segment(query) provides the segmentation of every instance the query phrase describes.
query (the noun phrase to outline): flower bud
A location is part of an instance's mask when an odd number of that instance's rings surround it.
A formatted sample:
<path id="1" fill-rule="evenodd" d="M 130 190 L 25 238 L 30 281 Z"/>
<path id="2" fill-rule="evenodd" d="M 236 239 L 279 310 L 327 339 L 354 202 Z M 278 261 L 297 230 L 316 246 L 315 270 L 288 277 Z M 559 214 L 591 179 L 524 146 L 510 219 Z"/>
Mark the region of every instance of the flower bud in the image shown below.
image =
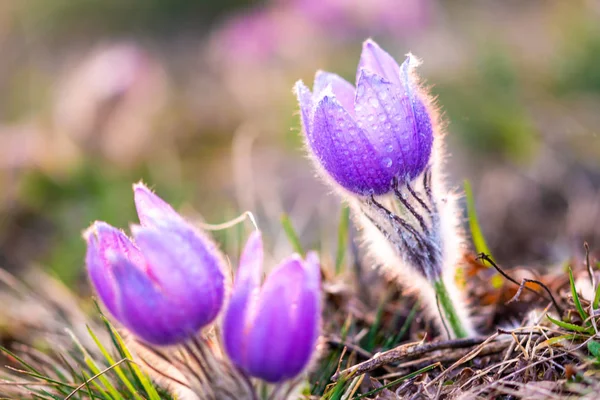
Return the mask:
<path id="1" fill-rule="evenodd" d="M 443 177 L 443 149 L 441 128 L 436 110 L 431 100 L 419 85 L 413 70 L 418 63 L 410 54 L 400 67 L 392 57 L 371 40 L 367 40 L 364 44 L 358 68 L 356 88 L 335 74 L 317 72 L 312 94 L 302 82 L 297 83 L 295 89 L 300 105 L 301 117 L 309 150 L 320 170 L 334 182 L 334 187 L 344 187 L 343 196 L 350 206 L 361 229 L 364 242 L 369 248 L 369 253 L 378 264 L 407 286 L 417 288 L 429 311 L 438 322 L 438 327 L 452 337 L 466 337 L 474 332 L 466 304 L 455 281 L 456 270 L 462 259 L 464 237 L 461 230 L 455 195 L 446 189 Z"/>
<path id="2" fill-rule="evenodd" d="M 233 363 L 250 375 L 271 383 L 281 382 L 297 376 L 307 365 L 314 351 L 319 332 L 321 308 L 320 293 L 320 268 L 316 253 L 309 253 L 305 261 L 295 254 L 284 260 L 267 278 L 264 285 L 260 288 L 263 258 L 262 238 L 259 232 L 254 232 L 246 244 L 235 280 L 232 297 L 224 319 L 223 331 L 225 348 Z"/>
<path id="3" fill-rule="evenodd" d="M 151 344 L 164 345 L 179 343 L 196 334 L 199 329 L 213 321 L 222 307 L 225 287 L 222 257 L 212 242 L 187 222 L 169 205 L 142 184 L 135 184 L 134 191 L 136 206 L 141 225 L 132 225 L 133 240 L 129 239 L 124 233 L 104 222 L 96 221 L 84 234 L 87 244 L 86 264 L 89 275 L 99 297 L 113 316 L 121 323 L 140 338 Z"/>
<path id="4" fill-rule="evenodd" d="M 364 44 L 358 68 L 356 88 L 337 75 L 321 71 L 317 72 L 312 92 L 299 80 L 294 87 L 300 104 L 301 115 L 309 151 L 320 166 L 333 180 L 350 192 L 361 195 L 381 195 L 391 192 L 394 178 L 402 180 L 417 178 L 428 165 L 433 143 L 433 132 L 431 118 L 426 105 L 426 98 L 421 92 L 411 70 L 419 63 L 410 54 L 400 67 L 392 57 L 371 40 L 367 40 Z"/>

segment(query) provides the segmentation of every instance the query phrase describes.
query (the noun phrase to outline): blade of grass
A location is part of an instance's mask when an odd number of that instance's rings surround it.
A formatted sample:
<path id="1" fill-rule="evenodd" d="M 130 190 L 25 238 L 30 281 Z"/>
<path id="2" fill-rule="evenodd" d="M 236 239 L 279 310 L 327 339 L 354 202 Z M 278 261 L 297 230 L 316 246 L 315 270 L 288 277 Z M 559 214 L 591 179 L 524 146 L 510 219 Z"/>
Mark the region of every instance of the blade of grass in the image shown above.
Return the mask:
<path id="1" fill-rule="evenodd" d="M 569 271 L 569 277 L 571 292 L 575 306 L 578 312 L 584 323 L 585 323 L 589 325 L 591 323 L 587 320 L 589 316 L 588 315 L 583 308 L 580 301 L 579 296 L 576 289 L 573 275 L 572 270 L 569 266 L 568 273 Z"/>
<path id="2" fill-rule="evenodd" d="M 293 248 L 295 252 L 299 254 L 304 257 L 305 253 L 304 252 L 298 236 L 288 215 L 284 213 L 281 217 L 281 223 L 285 233 Z"/>
<path id="3" fill-rule="evenodd" d="M 411 325 L 414 319 L 415 318 L 420 307 L 420 301 L 416 301 L 409 313 L 406 319 L 397 335 L 392 336 L 390 340 L 386 343 L 386 347 L 392 347 L 396 344 L 400 342 L 400 340 L 404 337 Z"/>
<path id="4" fill-rule="evenodd" d="M 591 334 L 591 328 L 587 328 L 577 325 L 557 320 L 547 315 L 547 317 L 551 322 L 560 327 L 568 330 L 578 332 Z"/>
<path id="5" fill-rule="evenodd" d="M 336 274 L 340 274 L 346 253 L 348 244 L 349 222 L 350 210 L 348 206 L 344 205 L 341 210 L 340 221 L 339 220 L 338 231 L 337 252 L 336 256 L 335 269 Z"/>
<path id="6" fill-rule="evenodd" d="M 381 322 L 385 306 L 386 305 L 388 296 L 387 295 L 383 297 L 381 302 L 378 307 L 375 319 L 369 330 L 368 334 L 366 338 L 366 345 L 364 346 L 365 350 L 371 352 L 375 346 L 376 342 L 377 334 L 379 331 L 381 326 Z"/>
<path id="7" fill-rule="evenodd" d="M 100 315 L 101 319 L 111 338 L 111 339 L 121 358 L 126 358 L 133 361 L 131 354 L 125 345 L 122 339 L 116 330 L 104 315 L 97 301 L 94 300 L 95 307 Z M 144 389 L 150 400 L 161 400 L 156 388 L 152 384 L 149 379 L 134 362 L 128 362 L 127 365 L 133 377 L 136 381 L 139 387 Z"/>
<path id="8" fill-rule="evenodd" d="M 133 363 L 127 363 L 131 368 L 144 389 L 151 400 L 161 400 L 161 399 L 156 389 L 149 379 L 141 370 L 137 364 Z M 118 349 L 123 355 L 125 359 L 133 360 L 132 354 L 130 353 L 123 340 L 114 327 L 104 318 L 108 324 L 112 337 L 117 341 L 118 345 Z"/>
<path id="9" fill-rule="evenodd" d="M 600 283 L 598 283 L 597 286 L 593 302 L 593 308 L 594 310 L 598 309 L 598 308 L 600 301 Z"/>
<path id="10" fill-rule="evenodd" d="M 575 334 L 564 334 L 566 335 L 562 335 L 551 338 L 546 340 L 539 345 L 544 346 L 548 346 L 556 344 L 566 340 L 576 340 L 583 337 L 583 335 Z"/>
<path id="11" fill-rule="evenodd" d="M 475 203 L 470 182 L 469 180 L 464 180 L 464 188 L 467 205 L 467 212 L 471 234 L 475 248 L 477 253 L 484 253 L 494 260 L 488 247 L 480 227 L 478 219 L 475 208 Z"/>
<path id="12" fill-rule="evenodd" d="M 33 372 L 29 371 L 22 370 L 10 367 L 6 367 L 13 371 L 21 373 L 25 375 L 30 376 L 51 384 L 58 390 L 66 394 L 72 389 L 73 385 L 68 383 L 62 382 L 47 376 Z M 63 389 L 64 388 L 70 389 L 65 392 Z"/>
<path id="13" fill-rule="evenodd" d="M 133 385 L 127 377 L 119 365 L 113 369 L 123 383 L 132 394 L 137 399 L 143 400 Z M 109 365 L 114 365 L 115 361 L 114 359 L 100 341 L 91 328 L 87 325 L 87 330 L 95 343 L 107 361 Z"/>
<path id="14" fill-rule="evenodd" d="M 92 373 L 94 375 L 98 375 L 102 370 L 98 367 L 93 359 L 85 348 L 71 331 L 68 332 L 76 346 L 77 346 L 84 357 L 84 361 Z M 95 380 L 91 382 L 98 390 L 103 391 L 102 386 L 101 388 L 100 383 L 105 387 L 111 399 L 117 400 L 121 397 L 118 391 L 114 386 L 108 379 L 107 377 L 102 374 L 98 376 L 99 383 Z"/>
<path id="15" fill-rule="evenodd" d="M 56 380 L 46 376 L 21 358 L 9 350 L 2 346 L 0 346 L 0 352 L 4 352 L 5 354 L 19 362 L 21 365 L 27 369 L 27 371 L 20 370 L 13 368 L 7 367 L 13 370 L 36 378 L 49 383 L 53 384 L 56 389 L 62 393 L 66 395 L 70 389 L 70 385 Z M 67 389 L 64 389 L 64 386 L 67 386 Z M 45 393 L 47 392 L 41 390 Z"/>
<path id="16" fill-rule="evenodd" d="M 41 372 L 37 371 L 34 367 L 30 365 L 21 358 L 6 348 L 2 346 L 0 346 L 0 351 L 3 352 L 10 357 L 14 358 L 16 360 L 28 370 L 34 373 L 39 375 L 43 375 Z"/>

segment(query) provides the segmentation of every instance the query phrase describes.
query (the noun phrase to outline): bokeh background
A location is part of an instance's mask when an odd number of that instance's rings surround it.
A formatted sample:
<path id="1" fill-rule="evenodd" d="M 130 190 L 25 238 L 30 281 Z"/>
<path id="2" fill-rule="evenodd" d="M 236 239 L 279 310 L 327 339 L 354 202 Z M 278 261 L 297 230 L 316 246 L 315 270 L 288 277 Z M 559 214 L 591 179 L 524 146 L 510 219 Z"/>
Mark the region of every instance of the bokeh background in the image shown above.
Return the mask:
<path id="1" fill-rule="evenodd" d="M 0 2 L 0 265 L 17 274 L 34 265 L 43 266 L 68 284 L 85 288 L 83 268 L 85 246 L 80 234 L 96 218 L 124 228 L 135 219 L 130 185 L 141 178 L 177 207 L 210 223 L 220 223 L 246 210 L 254 212 L 267 235 L 274 258 L 291 251 L 279 222 L 282 214 L 287 212 L 306 247 L 323 248 L 334 242 L 340 207 L 338 199 L 317 178 L 303 151 L 296 101 L 290 89 L 298 78 L 310 83 L 317 69 L 331 70 L 353 81 L 362 41 L 371 36 L 399 60 L 410 50 L 424 61 L 420 71 L 438 97 L 448 125 L 449 178 L 459 191 L 465 178 L 472 182 L 481 226 L 495 257 L 505 265 L 549 265 L 582 256 L 584 240 L 597 250 L 600 245 L 600 7 L 598 0 L 460 1 L 424 0 L 198 0 L 86 0 L 11 0 Z M 215 234 L 222 244 L 235 252 L 240 242 L 219 231 Z"/>

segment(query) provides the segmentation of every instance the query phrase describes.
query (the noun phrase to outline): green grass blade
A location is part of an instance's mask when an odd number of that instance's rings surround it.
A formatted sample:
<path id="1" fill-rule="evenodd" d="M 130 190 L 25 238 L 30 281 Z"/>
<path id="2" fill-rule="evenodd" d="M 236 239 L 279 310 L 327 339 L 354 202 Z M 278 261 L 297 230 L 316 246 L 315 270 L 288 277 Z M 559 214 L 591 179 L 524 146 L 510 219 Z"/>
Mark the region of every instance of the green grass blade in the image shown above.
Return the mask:
<path id="1" fill-rule="evenodd" d="M 0 346 L 0 351 L 3 352 L 10 357 L 14 358 L 16 360 L 28 370 L 32 372 L 36 374 L 41 375 L 43 374 L 38 371 L 34 368 L 34 367 L 30 365 L 21 358 L 6 348 L 2 346 Z"/>
<path id="2" fill-rule="evenodd" d="M 348 206 L 344 205 L 341 210 L 340 221 L 339 220 L 338 231 L 337 252 L 336 256 L 335 269 L 336 274 L 342 273 L 341 271 L 347 249 L 348 243 L 348 239 L 350 214 L 350 210 Z"/>
<path id="3" fill-rule="evenodd" d="M 550 346 L 559 343 L 563 341 L 572 341 L 583 338 L 584 337 L 583 335 L 575 334 L 566 334 L 564 335 L 556 336 L 551 338 L 544 341 L 543 344 Z"/>
<path id="4" fill-rule="evenodd" d="M 127 358 L 132 360 L 131 354 L 125 345 L 122 339 L 116 330 L 104 315 L 98 303 L 94 301 L 95 306 L 98 312 L 99 313 L 107 331 L 111 337 L 111 339 L 121 358 Z M 140 369 L 135 363 L 126 363 L 133 377 L 137 381 L 138 386 L 144 389 L 150 400 L 161 400 L 156 388 L 152 384 L 149 379 Z"/>
<path id="5" fill-rule="evenodd" d="M 143 373 L 137 364 L 133 363 L 127 363 L 130 367 L 136 377 L 146 392 L 150 400 L 161 400 L 161 399 L 156 389 L 146 374 Z M 130 360 L 133 360 L 132 354 L 130 353 L 123 340 L 114 327 L 104 318 L 105 322 L 109 327 L 111 335 L 114 341 L 116 341 L 119 352 L 126 358 Z"/>
<path id="6" fill-rule="evenodd" d="M 382 300 L 378 307 L 375 319 L 369 330 L 369 332 L 366 338 L 366 342 L 364 346 L 364 349 L 370 352 L 372 351 L 376 344 L 377 334 L 380 331 L 381 323 L 385 306 L 387 303 L 387 294 Z"/>
<path id="7" fill-rule="evenodd" d="M 600 301 L 600 283 L 598 283 L 597 286 L 593 302 L 593 308 L 594 310 L 598 309 L 598 308 Z"/>
<path id="8" fill-rule="evenodd" d="M 98 379 L 102 386 L 98 383 L 95 379 L 91 382 L 98 390 L 103 391 L 102 387 L 104 386 L 112 399 L 117 400 L 121 398 L 121 396 L 118 391 L 114 386 L 107 378 L 104 374 L 101 374 L 101 368 L 98 367 L 93 359 L 83 345 L 79 341 L 73 333 L 69 331 L 69 333 L 73 341 L 82 353 L 84 357 L 84 361 L 93 375 L 99 374 Z"/>
<path id="9" fill-rule="evenodd" d="M 122 370 L 121 366 L 118 366 L 113 369 L 119 378 L 122 382 L 132 394 L 137 399 L 143 400 L 133 385 Z M 87 325 L 87 330 L 95 343 L 109 364 L 111 366 L 117 363 L 107 350 L 102 344 L 91 328 Z"/>
<path id="10" fill-rule="evenodd" d="M 588 315 L 583 308 L 580 301 L 579 296 L 576 290 L 572 270 L 569 266 L 568 273 L 569 271 L 569 277 L 571 292 L 574 302 L 576 308 L 579 314 L 582 319 L 586 324 L 590 324 L 591 323 L 587 320 L 589 316 Z"/>
<path id="11" fill-rule="evenodd" d="M 469 180 L 464 180 L 464 189 L 466 198 L 467 206 L 467 212 L 471 234 L 474 245 L 477 253 L 484 253 L 486 254 L 495 261 L 491 254 L 489 247 L 488 247 L 480 227 L 475 208 L 475 203 L 470 182 Z"/>
<path id="12" fill-rule="evenodd" d="M 386 347 L 391 347 L 399 343 L 406 334 L 416 316 L 418 311 L 420 308 L 420 301 L 416 301 L 409 313 L 406 319 L 397 335 L 393 335 L 386 344 Z"/>
<path id="13" fill-rule="evenodd" d="M 283 227 L 284 231 L 294 250 L 304 258 L 304 252 L 298 235 L 293 226 L 292 222 L 287 214 L 282 214 L 281 219 L 281 223 Z"/>
<path id="14" fill-rule="evenodd" d="M 551 322 L 560 327 L 568 330 L 578 332 L 591 334 L 591 329 L 587 328 L 577 325 L 558 320 L 557 320 L 553 318 L 548 315 L 545 316 L 551 321 Z"/>

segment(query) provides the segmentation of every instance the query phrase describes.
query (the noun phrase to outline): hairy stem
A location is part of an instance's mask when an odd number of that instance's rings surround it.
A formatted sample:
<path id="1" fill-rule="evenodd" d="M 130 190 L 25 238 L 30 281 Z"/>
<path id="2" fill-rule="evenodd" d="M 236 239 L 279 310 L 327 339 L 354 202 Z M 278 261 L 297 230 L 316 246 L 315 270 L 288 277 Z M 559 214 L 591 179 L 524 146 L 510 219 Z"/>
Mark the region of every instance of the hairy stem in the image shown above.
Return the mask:
<path id="1" fill-rule="evenodd" d="M 458 314 L 457 314 L 455 306 L 447 291 L 446 286 L 441 277 L 439 280 L 435 281 L 433 285 L 441 310 L 440 310 L 443 323 L 448 325 L 451 332 L 454 336 L 454 338 L 466 338 L 468 335 L 466 330 L 462 323 Z"/>

